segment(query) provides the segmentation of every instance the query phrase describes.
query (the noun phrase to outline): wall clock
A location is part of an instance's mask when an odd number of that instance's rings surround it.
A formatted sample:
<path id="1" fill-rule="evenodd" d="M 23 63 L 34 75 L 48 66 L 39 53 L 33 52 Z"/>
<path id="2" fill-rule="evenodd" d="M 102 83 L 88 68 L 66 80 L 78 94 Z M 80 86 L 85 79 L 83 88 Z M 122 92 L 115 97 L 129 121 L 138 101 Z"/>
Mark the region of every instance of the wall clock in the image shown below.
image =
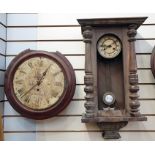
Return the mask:
<path id="1" fill-rule="evenodd" d="M 43 51 L 38 51 L 27 49 L 14 58 L 8 67 L 5 76 L 5 92 L 8 99 L 13 108 L 24 116 L 29 118 L 38 119 L 45 119 L 53 116 L 57 114 L 61 111 L 68 105 L 72 98 L 74 94 L 75 90 L 75 83 L 76 83 L 74 71 L 71 65 L 67 59 L 63 55 L 58 52 L 55 53 Z"/>
<path id="2" fill-rule="evenodd" d="M 147 118 L 141 115 L 139 110 L 140 104 L 138 99 L 139 95 L 138 94 L 139 88 L 138 84 L 137 65 L 134 44 L 135 39 L 136 31 L 141 24 L 145 21 L 146 17 L 137 17 L 135 18 L 124 18 L 82 19 L 78 19 L 78 21 L 81 26 L 83 36 L 86 47 L 85 50 L 85 73 L 84 82 L 85 86 L 84 90 L 86 94 L 85 99 L 86 99 L 85 106 L 86 110 L 82 117 L 82 122 L 87 123 L 92 122 L 96 122 L 103 132 L 102 134 L 104 138 L 111 139 L 115 139 L 120 138 L 119 129 L 127 125 L 128 121 L 145 121 Z"/>

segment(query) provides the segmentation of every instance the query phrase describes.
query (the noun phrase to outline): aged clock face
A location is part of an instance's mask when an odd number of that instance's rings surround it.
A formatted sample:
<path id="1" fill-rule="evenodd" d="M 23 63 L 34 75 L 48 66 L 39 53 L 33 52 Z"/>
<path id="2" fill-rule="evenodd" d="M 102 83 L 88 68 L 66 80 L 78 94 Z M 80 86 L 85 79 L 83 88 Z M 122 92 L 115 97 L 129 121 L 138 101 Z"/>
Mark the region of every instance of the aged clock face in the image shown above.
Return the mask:
<path id="1" fill-rule="evenodd" d="M 64 109 L 71 101 L 75 91 L 76 82 L 74 70 L 72 66 L 65 56 L 58 52 L 51 52 L 35 50 L 26 49 L 26 50 L 17 55 L 11 62 L 8 67 L 5 73 L 5 81 L 4 88 L 6 96 L 9 102 L 15 110 L 21 114 L 22 116 L 34 119 L 46 119 L 56 115 Z"/>
<path id="2" fill-rule="evenodd" d="M 58 64 L 53 60 L 45 57 L 34 57 L 25 61 L 19 65 L 15 72 L 13 79 L 13 86 L 14 92 L 19 101 L 25 106 L 32 109 L 38 110 L 45 109 L 52 106 L 56 104 L 59 99 L 62 95 L 65 88 L 65 76 L 62 70 Z"/>
<path id="3" fill-rule="evenodd" d="M 113 35 L 105 35 L 98 41 L 97 48 L 99 53 L 102 57 L 107 58 L 109 59 L 114 58 L 121 52 L 122 46 L 121 48 L 121 43 L 119 39 Z"/>

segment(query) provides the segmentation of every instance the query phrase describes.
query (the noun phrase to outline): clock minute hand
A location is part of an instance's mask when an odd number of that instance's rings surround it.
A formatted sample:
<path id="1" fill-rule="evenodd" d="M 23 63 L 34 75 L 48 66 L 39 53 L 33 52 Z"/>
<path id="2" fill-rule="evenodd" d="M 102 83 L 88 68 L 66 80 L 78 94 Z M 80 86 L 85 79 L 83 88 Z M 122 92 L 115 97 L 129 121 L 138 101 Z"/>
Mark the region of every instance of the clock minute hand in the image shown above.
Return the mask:
<path id="1" fill-rule="evenodd" d="M 33 87 L 30 88 L 26 93 L 21 96 L 22 99 L 25 95 L 26 95 L 37 86 L 39 86 L 40 85 L 43 78 L 46 74 L 48 70 L 51 66 L 51 63 L 48 68 L 44 71 L 42 76 Z"/>
<path id="2" fill-rule="evenodd" d="M 42 80 L 44 77 L 45 76 L 46 76 L 47 71 L 48 71 L 52 64 L 51 63 L 45 71 L 44 71 L 42 76 L 38 82 L 37 86 L 38 85 L 39 86 L 41 84 Z"/>
<path id="3" fill-rule="evenodd" d="M 40 85 L 43 78 L 44 77 L 51 66 L 51 63 L 48 68 L 44 71 L 42 76 L 38 82 L 37 80 L 37 83 L 32 87 L 24 94 L 20 97 L 22 98 L 26 95 L 37 86 L 39 86 Z"/>
<path id="4" fill-rule="evenodd" d="M 22 98 L 26 95 L 33 89 L 38 85 L 38 81 L 37 84 L 36 84 L 32 87 L 24 94 L 20 97 Z"/>
<path id="5" fill-rule="evenodd" d="M 112 47 L 111 44 L 106 46 L 105 45 L 104 50 L 106 50 L 107 48 L 111 48 Z"/>
<path id="6" fill-rule="evenodd" d="M 107 45 L 105 45 L 105 51 L 107 48 L 111 48 L 113 46 L 111 45 L 115 43 L 114 40 L 111 44 Z"/>

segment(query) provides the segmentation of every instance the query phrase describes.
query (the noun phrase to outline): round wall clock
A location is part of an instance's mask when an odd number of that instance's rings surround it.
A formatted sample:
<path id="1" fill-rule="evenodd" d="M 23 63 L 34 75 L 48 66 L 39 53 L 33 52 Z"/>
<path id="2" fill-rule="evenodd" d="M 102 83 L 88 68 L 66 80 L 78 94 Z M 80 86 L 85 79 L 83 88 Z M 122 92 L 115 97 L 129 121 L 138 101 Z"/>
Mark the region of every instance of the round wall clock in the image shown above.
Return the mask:
<path id="1" fill-rule="evenodd" d="M 97 49 L 100 55 L 105 58 L 110 59 L 114 58 L 121 52 L 122 46 L 120 40 L 115 36 L 111 34 L 107 34 L 103 36 L 99 39 L 99 40 L 97 44 Z"/>
<path id="2" fill-rule="evenodd" d="M 22 52 L 17 56 L 13 59 L 8 68 L 5 75 L 5 92 L 8 99 L 13 108 L 17 111 L 22 115 L 29 118 L 36 119 L 45 119 L 54 116 L 60 112 L 68 105 L 72 98 L 74 94 L 75 90 L 75 85 L 76 83 L 74 71 L 71 65 L 67 59 L 63 55 L 58 52 L 54 53 L 43 51 L 37 51 L 28 49 Z"/>

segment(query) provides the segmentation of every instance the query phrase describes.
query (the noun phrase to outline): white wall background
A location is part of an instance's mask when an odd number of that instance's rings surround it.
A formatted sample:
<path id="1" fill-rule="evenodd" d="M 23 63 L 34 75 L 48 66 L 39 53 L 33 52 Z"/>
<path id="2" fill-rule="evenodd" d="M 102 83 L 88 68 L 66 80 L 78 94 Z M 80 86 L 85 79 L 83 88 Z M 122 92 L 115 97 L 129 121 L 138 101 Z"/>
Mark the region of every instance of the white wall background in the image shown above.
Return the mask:
<path id="1" fill-rule="evenodd" d="M 0 115 L 4 114 L 3 113 L 4 96 L 4 88 L 3 90 L 4 86 L 3 88 L 4 84 L 4 80 L 5 66 L 5 62 L 6 58 L 5 60 L 6 44 L 6 25 L 5 27 L 6 23 L 6 14 L 3 13 L 3 15 L 1 12 L 0 17 Z"/>
<path id="2" fill-rule="evenodd" d="M 76 91 L 72 101 L 68 107 L 56 117 L 40 121 L 36 121 L 22 117 L 17 112 L 13 110 L 6 98 L 1 100 L 5 100 L 3 113 L 4 121 L 4 130 L 5 140 L 104 140 L 101 136 L 99 129 L 95 124 L 87 124 L 81 123 L 81 114 L 85 111 L 84 106 L 84 83 L 83 79 L 84 75 L 84 59 L 85 53 L 84 44 L 82 40 L 81 30 L 76 20 L 79 18 L 91 18 L 98 17 L 96 18 L 113 17 L 136 16 L 148 16 L 147 20 L 138 30 L 136 45 L 138 68 L 140 91 L 141 110 L 142 114 L 148 117 L 148 122 L 131 122 L 125 127 L 121 129 L 120 133 L 122 137 L 120 140 L 155 140 L 155 80 L 152 75 L 150 68 L 150 56 L 155 43 L 155 14 L 125 15 L 123 14 L 6 14 L 0 14 L 0 21 L 4 24 L 0 24 L 0 49 L 0 68 L 1 66 L 0 75 L 0 80 L 1 84 L 0 91 L 3 91 L 3 78 L 5 67 L 6 69 L 13 57 L 22 51 L 28 48 L 41 50 L 54 51 L 58 50 L 66 56 L 72 64 L 76 74 L 77 82 Z M 7 27 L 7 34 L 6 31 L 5 24 Z M 6 65 L 5 62 L 5 57 L 6 59 Z"/>

